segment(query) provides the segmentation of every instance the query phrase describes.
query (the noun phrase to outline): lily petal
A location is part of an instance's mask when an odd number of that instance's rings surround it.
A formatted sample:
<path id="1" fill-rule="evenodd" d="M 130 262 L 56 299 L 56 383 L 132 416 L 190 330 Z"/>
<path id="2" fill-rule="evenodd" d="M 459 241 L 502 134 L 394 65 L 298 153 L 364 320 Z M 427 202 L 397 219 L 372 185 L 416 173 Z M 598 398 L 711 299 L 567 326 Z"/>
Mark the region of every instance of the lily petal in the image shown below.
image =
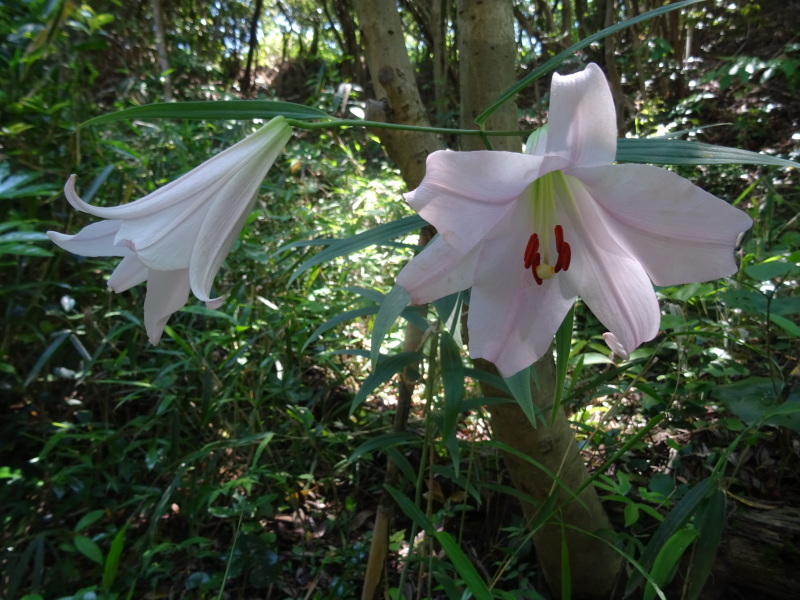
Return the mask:
<path id="1" fill-rule="evenodd" d="M 643 342 L 651 339 L 657 334 L 660 323 L 660 311 L 652 284 L 641 264 L 608 233 L 600 207 L 579 181 L 569 178 L 568 185 L 579 212 L 564 212 L 565 227 L 577 233 L 572 238 L 572 265 L 563 277 L 572 281 L 578 293 L 592 312 L 609 330 L 628 354 Z"/>
<path id="2" fill-rule="evenodd" d="M 157 344 L 170 314 L 185 305 L 190 289 L 211 308 L 222 305 L 223 298 L 209 298 L 214 277 L 234 243 L 253 206 L 256 195 L 267 172 L 291 136 L 291 129 L 283 117 L 276 117 L 249 137 L 213 157 L 188 173 L 139 200 L 118 207 L 97 207 L 84 202 L 75 191 L 75 176 L 71 176 L 65 186 L 65 196 L 76 209 L 110 220 L 90 225 L 73 237 L 50 231 L 50 239 L 68 250 L 90 256 L 111 255 L 125 257 L 109 279 L 109 286 L 116 291 L 123 291 L 146 280 L 148 288 L 145 304 L 145 323 L 151 343 Z"/>
<path id="3" fill-rule="evenodd" d="M 157 213 L 142 217 L 123 220 L 116 238 L 116 244 L 126 246 L 135 251 L 140 260 L 150 268 L 165 271 L 177 270 L 188 266 L 196 240 L 209 206 L 213 202 L 220 185 L 216 188 L 200 197 L 191 198 L 199 202 L 187 201 L 171 206 Z"/>
<path id="4" fill-rule="evenodd" d="M 598 66 L 592 63 L 581 72 L 566 76 L 554 74 L 551 88 L 550 109 L 548 115 L 547 154 L 565 158 L 575 165 L 585 166 L 610 165 L 615 159 L 617 134 L 615 109 L 613 99 L 606 78 Z"/>
<path id="5" fill-rule="evenodd" d="M 211 203 L 197 234 L 189 267 L 190 280 L 192 291 L 197 298 L 205 302 L 212 308 L 218 307 L 222 302 L 222 298 L 210 299 L 210 293 L 213 281 L 222 264 L 229 253 L 253 208 L 261 182 L 291 136 L 291 129 L 284 128 L 273 135 L 271 142 L 256 153 L 258 171 L 240 171 L 226 183 L 219 193 L 221 197 L 238 199 L 238 207 L 226 202 Z"/>
<path id="6" fill-rule="evenodd" d="M 494 363 L 502 375 L 510 376 L 533 363 L 546 353 L 558 328 L 575 300 L 575 292 L 567 278 L 554 277 L 542 285 L 537 285 L 530 271 L 524 269 L 521 263 L 528 233 L 523 219 L 510 219 L 503 223 L 500 234 L 486 241 L 480 253 L 480 269 L 476 269 L 475 280 L 470 297 L 468 319 L 470 355 L 474 358 L 483 358 Z M 520 249 L 518 256 L 509 256 L 509 245 Z"/>
<path id="7" fill-rule="evenodd" d="M 591 195 L 603 209 L 605 225 L 612 237 L 643 265 L 648 275 L 656 285 L 664 286 L 712 280 L 732 274 L 737 270 L 733 249 L 740 234 L 751 227 L 752 221 L 747 214 L 671 172 L 649 165 L 626 165 L 575 170 L 573 172 L 584 184 Z"/>
<path id="8" fill-rule="evenodd" d="M 184 306 L 187 302 L 190 290 L 188 269 L 177 271 L 152 271 L 148 274 L 147 285 L 147 292 L 144 305 L 144 321 L 150 344 L 158 345 L 165 326 L 172 314 Z"/>
<path id="9" fill-rule="evenodd" d="M 423 304 L 472 287 L 480 247 L 475 248 L 466 254 L 462 254 L 447 243 L 442 237 L 438 236 L 424 248 L 425 249 L 403 268 L 396 278 L 396 282 L 408 291 L 413 304 Z"/>
<path id="10" fill-rule="evenodd" d="M 94 223 L 82 229 L 78 234 L 68 235 L 53 231 L 47 231 L 48 238 L 61 248 L 77 255 L 90 257 L 103 256 L 127 256 L 131 254 L 130 250 L 115 246 L 115 237 L 121 225 L 121 221 L 115 220 Z"/>
<path id="11" fill-rule="evenodd" d="M 546 154 L 547 144 L 547 131 L 548 127 L 545 123 L 545 125 L 533 131 L 526 141 L 524 152 L 526 154 L 536 156 L 543 156 Z"/>
<path id="12" fill-rule="evenodd" d="M 630 355 L 625 349 L 613 333 L 609 332 L 605 332 L 602 337 L 608 346 L 614 354 L 621 358 L 625 360 L 629 359 Z"/>
<path id="13" fill-rule="evenodd" d="M 733 250 L 736 237 L 751 224 L 747 216 L 674 174 L 654 167 L 613 165 L 616 149 L 616 119 L 611 92 L 600 68 L 590 64 L 581 74 L 553 77 L 548 126 L 530 137 L 522 158 L 500 152 L 436 153 L 429 158 L 428 172 L 417 190 L 405 196 L 414 209 L 439 230 L 443 241 L 413 259 L 397 280 L 416 301 L 430 301 L 472 284 L 469 318 L 471 356 L 493 361 L 503 375 L 511 375 L 531 364 L 546 352 L 556 331 L 578 294 L 609 330 L 603 337 L 616 354 L 627 357 L 639 344 L 656 336 L 660 323 L 660 312 L 652 281 L 663 285 L 716 278 L 734 271 Z"/>
<path id="14" fill-rule="evenodd" d="M 612 261 L 608 255 L 595 255 L 582 247 L 573 255 L 576 262 L 583 261 L 582 276 L 580 284 L 580 295 L 589 309 L 598 319 L 615 337 L 628 354 L 642 343 L 653 339 L 658 332 L 660 321 L 660 312 L 656 296 L 651 283 L 641 265 L 635 260 L 624 255 L 616 255 Z"/>
<path id="15" fill-rule="evenodd" d="M 518 197 L 531 181 L 548 172 L 564 166 L 564 162 L 525 155 L 520 153 L 480 151 L 467 152 L 437 151 L 428 156 L 426 167 L 426 174 L 418 189 L 405 195 L 406 200 L 424 219 L 433 225 L 444 239 L 457 250 L 463 253 L 470 251 L 515 205 Z"/>
<path id="16" fill-rule="evenodd" d="M 111 207 L 99 207 L 87 203 L 80 198 L 75 191 L 75 175 L 70 177 L 65 187 L 65 194 L 69 202 L 78 210 L 106 219 L 117 219 L 134 218 L 157 213 L 174 204 L 182 202 L 188 197 L 201 196 L 220 179 L 242 169 L 244 159 L 256 153 L 266 145 L 282 145 L 286 142 L 285 131 L 292 131 L 283 117 L 276 117 L 243 140 L 219 153 L 189 172 L 144 197 L 124 205 Z"/>
<path id="17" fill-rule="evenodd" d="M 139 258 L 134 255 L 125 257 L 119 264 L 114 271 L 108 281 L 108 287 L 118 294 L 147 280 L 149 272 L 148 268 L 143 264 Z"/>

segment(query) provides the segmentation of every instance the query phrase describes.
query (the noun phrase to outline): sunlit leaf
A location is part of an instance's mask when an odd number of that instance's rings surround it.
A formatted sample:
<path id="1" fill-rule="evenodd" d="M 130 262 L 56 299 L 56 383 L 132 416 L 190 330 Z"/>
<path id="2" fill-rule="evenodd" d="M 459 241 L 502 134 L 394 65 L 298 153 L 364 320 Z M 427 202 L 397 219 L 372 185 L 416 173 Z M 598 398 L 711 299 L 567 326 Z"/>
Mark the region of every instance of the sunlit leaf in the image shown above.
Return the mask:
<path id="1" fill-rule="evenodd" d="M 790 276 L 800 275 L 800 265 L 795 264 L 784 260 L 771 260 L 745 267 L 745 271 L 749 276 L 758 281 L 766 281 L 774 279 L 784 278 Z"/>
<path id="2" fill-rule="evenodd" d="M 371 362 L 374 369 L 376 366 L 383 340 L 400 315 L 406 308 L 410 302 L 410 298 L 406 290 L 402 287 L 395 284 L 388 294 L 381 301 L 373 326 L 371 336 Z"/>

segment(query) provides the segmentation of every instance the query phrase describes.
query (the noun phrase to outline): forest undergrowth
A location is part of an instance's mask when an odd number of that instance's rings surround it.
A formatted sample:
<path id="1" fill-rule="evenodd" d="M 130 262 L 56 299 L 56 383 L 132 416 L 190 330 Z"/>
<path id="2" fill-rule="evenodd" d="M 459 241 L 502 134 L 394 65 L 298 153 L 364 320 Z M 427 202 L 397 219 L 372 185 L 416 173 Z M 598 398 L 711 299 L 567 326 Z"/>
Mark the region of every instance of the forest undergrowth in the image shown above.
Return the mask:
<path id="1" fill-rule="evenodd" d="M 0 178 L 0 319 L 0 480 L 0 598 L 359 598 L 388 458 L 401 473 L 398 493 L 459 544 L 463 555 L 445 554 L 439 539 L 420 531 L 413 512 L 397 511 L 390 538 L 384 593 L 409 598 L 464 598 L 464 560 L 497 598 L 549 599 L 519 502 L 491 433 L 479 373 L 458 359 L 463 394 L 454 418 L 439 377 L 451 367 L 443 353 L 450 333 L 438 325 L 427 330 L 408 429 L 393 432 L 398 379 L 373 373 L 369 360 L 371 324 L 397 273 L 419 248 L 413 231 L 328 261 L 307 265 L 331 238 L 343 239 L 413 214 L 401 198 L 405 185 L 371 130 L 297 131 L 262 185 L 258 202 L 215 284 L 228 298 L 218 310 L 191 302 L 170 320 L 160 345 L 149 346 L 142 322 L 143 285 L 117 295 L 105 288 L 116 259 L 78 257 L 54 248 L 45 231 L 76 231 L 90 220 L 67 206 L 61 186 L 75 172 L 84 200 L 109 206 L 140 198 L 245 136 L 255 124 L 229 121 L 133 120 L 77 129 L 77 125 L 102 113 L 159 100 L 164 86 L 151 51 L 144 59 L 122 40 L 137 34 L 150 44 L 149 21 L 125 15 L 114 1 L 78 5 L 16 1 L 0 9 L 2 39 Z M 689 595 L 695 556 L 707 556 L 711 581 L 701 598 L 793 598 L 780 578 L 796 560 L 800 494 L 800 295 L 800 185 L 796 170 L 735 165 L 676 166 L 679 174 L 746 211 L 756 223 L 737 248 L 740 271 L 726 280 L 657 289 L 663 314 L 659 336 L 623 361 L 608 353 L 601 324 L 579 302 L 575 315 L 563 402 L 614 528 L 617 548 L 645 563 L 669 599 Z M 647 100 L 637 94 L 634 66 L 623 52 L 615 60 L 627 77 L 628 133 L 641 136 L 690 130 L 694 140 L 770 153 L 798 161 L 800 57 L 798 40 L 747 24 L 773 21 L 769 7 L 741 1 L 733 23 L 708 18 L 703 60 L 676 64 L 661 37 L 647 38 Z M 341 110 L 341 84 L 352 63 L 324 47 L 315 54 L 287 56 L 274 68 L 254 71 L 295 100 L 331 112 Z M 173 47 L 172 87 L 182 100 L 243 97 L 240 66 L 203 37 L 194 51 Z M 779 542 L 763 580 L 741 569 L 753 521 L 773 517 Z M 544 92 L 519 107 L 522 125 L 540 124 Z M 386 352 L 403 348 L 404 329 L 394 328 L 383 343 Z M 707 530 L 718 533 L 719 550 L 690 544 Z M 228 3 L 230 21 L 241 22 L 248 3 Z M 350 109 L 363 107 L 365 85 L 354 85 Z M 104 63 L 109 43 L 123 45 L 126 53 Z M 648 559 L 658 534 L 672 541 Z M 589 48 L 578 62 L 597 60 L 601 51 Z M 189 24 L 194 4 L 186 1 L 181 13 Z M 681 72 L 679 80 L 659 77 L 663 71 Z M 250 95 L 273 99 L 257 85 Z M 448 107 L 430 108 L 446 121 Z M 718 2 L 707 13 L 727 15 Z M 420 56 L 420 79 L 430 75 Z"/>

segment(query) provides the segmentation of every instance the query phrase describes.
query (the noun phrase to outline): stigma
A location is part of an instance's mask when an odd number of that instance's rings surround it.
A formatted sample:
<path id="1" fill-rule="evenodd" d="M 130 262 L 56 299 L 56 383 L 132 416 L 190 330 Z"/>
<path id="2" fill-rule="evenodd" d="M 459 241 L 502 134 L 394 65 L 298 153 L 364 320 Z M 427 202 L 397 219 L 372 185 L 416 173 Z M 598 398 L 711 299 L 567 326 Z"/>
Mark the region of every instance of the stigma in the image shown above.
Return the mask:
<path id="1" fill-rule="evenodd" d="M 564 234 L 562 225 L 555 225 L 553 232 L 556 259 L 554 264 L 550 264 L 550 240 L 548 235 L 543 249 L 538 233 L 533 233 L 529 239 L 524 254 L 524 268 L 531 271 L 534 279 L 538 285 L 542 285 L 545 280 L 549 279 L 558 272 L 568 270 L 571 259 L 571 247 L 564 239 Z"/>

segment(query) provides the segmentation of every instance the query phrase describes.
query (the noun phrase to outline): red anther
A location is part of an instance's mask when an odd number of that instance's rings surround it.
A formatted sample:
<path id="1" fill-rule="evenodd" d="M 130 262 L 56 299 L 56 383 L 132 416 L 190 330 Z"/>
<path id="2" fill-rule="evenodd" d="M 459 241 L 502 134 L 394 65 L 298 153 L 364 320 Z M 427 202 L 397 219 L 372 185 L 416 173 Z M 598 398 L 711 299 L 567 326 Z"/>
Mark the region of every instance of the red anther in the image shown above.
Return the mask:
<path id="1" fill-rule="evenodd" d="M 564 242 L 564 238 L 563 229 L 561 225 L 556 225 L 554 230 L 555 236 L 555 246 L 558 254 L 560 255 Z"/>
<path id="2" fill-rule="evenodd" d="M 539 242 L 538 235 L 534 233 L 530 237 L 527 244 L 524 254 L 524 268 L 526 269 L 530 268 L 534 261 L 534 257 L 538 254 Z"/>
<path id="3" fill-rule="evenodd" d="M 559 251 L 557 260 L 554 266 L 554 273 L 560 272 L 564 268 L 563 264 L 564 265 L 566 254 L 564 251 L 565 244 L 561 244 L 563 245 Z"/>
<path id="4" fill-rule="evenodd" d="M 543 280 L 538 274 L 537 270 L 541 263 L 541 255 L 537 252 L 535 255 L 531 268 L 532 273 L 535 280 L 538 285 L 543 285 Z"/>
<path id="5" fill-rule="evenodd" d="M 559 262 L 562 262 L 562 266 L 564 271 L 568 270 L 571 260 L 571 248 L 569 244 L 565 242 L 563 245 L 561 253 L 559 256 Z M 564 257 L 562 261 L 562 256 Z"/>

